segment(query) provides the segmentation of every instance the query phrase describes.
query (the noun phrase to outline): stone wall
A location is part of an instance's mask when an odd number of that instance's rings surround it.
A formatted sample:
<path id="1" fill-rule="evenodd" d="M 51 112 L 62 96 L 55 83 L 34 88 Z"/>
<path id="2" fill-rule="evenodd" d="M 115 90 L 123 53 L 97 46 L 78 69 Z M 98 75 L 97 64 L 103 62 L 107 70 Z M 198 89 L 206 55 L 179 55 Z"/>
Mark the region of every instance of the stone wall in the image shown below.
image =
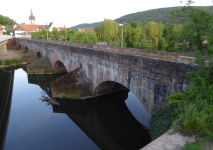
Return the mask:
<path id="1" fill-rule="evenodd" d="M 112 51 L 98 50 L 98 49 L 59 44 L 36 41 L 24 39 L 15 39 L 16 44 L 22 47 L 26 47 L 35 54 L 38 52 L 43 56 L 41 57 L 47 56 L 50 60 L 52 67 L 58 61 L 62 62 L 66 69 L 68 73 L 78 68 L 83 68 L 83 71 L 89 82 L 91 82 L 93 91 L 100 84 L 106 81 L 113 81 L 121 84 L 126 87 L 133 92 L 144 106 L 149 114 L 150 115 L 154 112 L 159 108 L 164 107 L 168 104 L 168 99 L 167 101 L 165 97 L 176 91 L 182 91 L 186 89 L 189 85 L 189 80 L 185 77 L 185 73 L 193 70 L 193 66 L 190 64 L 181 62 L 148 57 L 144 56 L 128 54 L 124 53 L 119 53 Z"/>
<path id="2" fill-rule="evenodd" d="M 6 44 L 6 47 L 9 48 L 13 47 L 14 45 L 13 39 L 9 39 Z"/>

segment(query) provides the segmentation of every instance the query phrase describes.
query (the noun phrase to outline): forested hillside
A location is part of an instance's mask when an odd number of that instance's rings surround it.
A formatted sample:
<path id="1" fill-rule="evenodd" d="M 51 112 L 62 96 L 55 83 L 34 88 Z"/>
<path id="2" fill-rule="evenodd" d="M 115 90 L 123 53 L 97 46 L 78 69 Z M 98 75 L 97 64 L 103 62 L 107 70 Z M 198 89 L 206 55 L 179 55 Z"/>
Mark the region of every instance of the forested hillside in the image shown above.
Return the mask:
<path id="1" fill-rule="evenodd" d="M 10 17 L 5 16 L 5 17 L 2 15 L 0 15 L 0 24 L 3 25 L 12 25 L 16 23 L 14 20 L 9 18 Z"/>
<path id="2" fill-rule="evenodd" d="M 157 22 L 158 23 L 162 22 L 163 24 L 167 26 L 173 24 L 184 24 L 185 22 L 185 20 L 181 19 L 170 19 L 170 14 L 169 12 L 175 9 L 179 9 L 182 7 L 172 7 L 168 8 L 164 8 L 156 9 L 140 12 L 129 14 L 116 19 L 114 20 L 119 23 L 125 22 L 130 23 L 133 21 L 139 21 L 143 23 L 147 23 L 151 21 Z M 199 8 L 206 11 L 211 11 L 208 6 L 200 6 Z"/>
<path id="3" fill-rule="evenodd" d="M 129 14 L 116 19 L 115 20 L 116 22 L 121 23 L 125 22 L 130 23 L 133 21 L 139 21 L 142 23 L 147 23 L 151 21 L 157 22 L 158 23 L 162 22 L 163 24 L 167 26 L 173 24 L 179 24 L 177 23 L 184 24 L 185 22 L 185 20 L 181 19 L 171 19 L 169 18 L 170 14 L 169 12 L 175 9 L 179 9 L 182 7 L 170 7 L 168 8 L 164 8 L 156 9 L 145 11 Z M 94 22 L 96 23 L 86 24 L 80 24 L 76 26 L 73 26 L 74 29 L 81 28 L 92 27 L 99 26 L 100 24 L 100 22 Z M 209 6 L 201 6 L 198 8 L 208 11 L 213 11 L 209 9 Z"/>
<path id="4" fill-rule="evenodd" d="M 100 22 L 95 22 L 90 24 L 88 23 L 81 24 L 71 27 L 74 28 L 76 30 L 78 28 L 82 28 L 93 27 L 101 25 L 100 24 Z"/>

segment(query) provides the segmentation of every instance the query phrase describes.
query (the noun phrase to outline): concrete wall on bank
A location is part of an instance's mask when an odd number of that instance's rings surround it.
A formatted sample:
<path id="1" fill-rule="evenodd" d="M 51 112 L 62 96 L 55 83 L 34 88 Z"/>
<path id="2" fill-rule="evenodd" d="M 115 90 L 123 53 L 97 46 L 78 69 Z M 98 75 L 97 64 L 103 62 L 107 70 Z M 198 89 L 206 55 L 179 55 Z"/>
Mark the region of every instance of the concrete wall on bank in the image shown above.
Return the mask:
<path id="1" fill-rule="evenodd" d="M 0 55 L 6 55 L 7 53 L 7 51 L 6 42 L 2 42 L 4 43 L 0 43 Z"/>
<path id="2" fill-rule="evenodd" d="M 176 91 L 182 91 L 186 89 L 189 84 L 189 80 L 185 77 L 185 73 L 193 70 L 193 66 L 188 63 L 182 63 L 177 61 L 165 60 L 157 58 L 153 58 L 142 56 L 123 53 L 118 53 L 114 51 L 108 51 L 100 50 L 92 48 L 81 47 L 51 43 L 44 42 L 40 41 L 36 41 L 24 39 L 15 39 L 14 41 L 16 45 L 19 45 L 23 48 L 27 47 L 29 51 L 33 52 L 35 54 L 39 51 L 43 57 L 48 56 L 53 67 L 58 60 L 63 63 L 68 72 L 70 72 L 78 68 L 83 68 L 84 73 L 87 78 L 93 85 L 93 90 L 100 84 L 106 81 L 113 81 L 119 83 L 123 85 L 132 91 L 137 97 L 146 109 L 150 116 L 154 112 L 159 108 L 167 106 L 168 101 L 165 97 Z"/>

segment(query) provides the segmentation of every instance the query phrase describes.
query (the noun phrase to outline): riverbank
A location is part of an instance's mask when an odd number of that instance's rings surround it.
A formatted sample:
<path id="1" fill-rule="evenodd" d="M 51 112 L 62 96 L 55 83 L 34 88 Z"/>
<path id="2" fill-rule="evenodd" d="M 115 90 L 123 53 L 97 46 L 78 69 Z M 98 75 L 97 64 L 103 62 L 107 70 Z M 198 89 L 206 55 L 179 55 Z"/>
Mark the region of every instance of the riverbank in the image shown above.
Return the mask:
<path id="1" fill-rule="evenodd" d="M 17 59 L 21 59 L 21 58 L 25 53 L 22 51 L 9 49 L 8 48 L 7 53 L 6 55 L 0 55 L 0 60 L 6 60 Z"/>
<path id="2" fill-rule="evenodd" d="M 27 65 L 27 63 L 26 62 L 22 62 L 21 58 L 24 54 L 24 52 L 22 51 L 9 49 L 8 48 L 7 53 L 6 55 L 1 55 L 0 58 L 0 68 L 17 67 L 15 66 Z"/>

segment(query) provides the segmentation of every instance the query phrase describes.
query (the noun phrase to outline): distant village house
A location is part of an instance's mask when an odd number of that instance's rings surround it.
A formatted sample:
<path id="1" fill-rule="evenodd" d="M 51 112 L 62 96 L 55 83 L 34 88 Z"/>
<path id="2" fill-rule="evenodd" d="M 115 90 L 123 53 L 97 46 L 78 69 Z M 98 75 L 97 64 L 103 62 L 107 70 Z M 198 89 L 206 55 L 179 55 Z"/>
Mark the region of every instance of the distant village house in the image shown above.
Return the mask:
<path id="1" fill-rule="evenodd" d="M 90 27 L 86 27 L 88 28 L 77 28 L 77 31 L 82 31 L 89 30 L 90 32 L 94 32 L 94 28 Z"/>
<path id="2" fill-rule="evenodd" d="M 35 24 L 35 16 L 33 15 L 32 8 L 31 11 L 29 18 L 29 24 L 21 24 L 9 25 L 5 25 L 5 28 L 8 28 L 14 31 L 14 37 L 22 37 L 31 38 L 31 32 L 35 32 L 40 31 L 44 29 L 47 30 L 47 29 L 51 32 L 53 31 L 51 30 L 55 27 L 60 31 L 64 29 L 64 27 L 56 27 L 53 22 L 50 22 L 49 25 L 39 25 Z"/>

